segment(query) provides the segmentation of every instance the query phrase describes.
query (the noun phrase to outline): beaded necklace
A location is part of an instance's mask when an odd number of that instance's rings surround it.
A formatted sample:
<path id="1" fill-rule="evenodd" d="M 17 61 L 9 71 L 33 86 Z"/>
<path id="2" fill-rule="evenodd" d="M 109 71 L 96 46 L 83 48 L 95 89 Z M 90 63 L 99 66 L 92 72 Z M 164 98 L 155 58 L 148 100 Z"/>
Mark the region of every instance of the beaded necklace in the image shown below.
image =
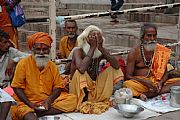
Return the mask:
<path id="1" fill-rule="evenodd" d="M 152 63 L 152 59 L 149 61 L 147 61 L 144 53 L 144 48 L 142 42 L 140 46 L 141 55 L 143 59 L 143 61 L 146 67 L 150 67 Z"/>

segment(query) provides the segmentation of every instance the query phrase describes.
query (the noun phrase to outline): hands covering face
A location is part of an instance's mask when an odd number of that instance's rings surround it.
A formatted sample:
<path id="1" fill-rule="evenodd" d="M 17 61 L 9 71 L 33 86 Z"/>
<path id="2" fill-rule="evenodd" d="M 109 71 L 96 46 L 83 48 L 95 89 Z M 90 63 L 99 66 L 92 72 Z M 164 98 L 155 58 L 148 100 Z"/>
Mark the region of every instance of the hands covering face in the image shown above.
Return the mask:
<path id="1" fill-rule="evenodd" d="M 101 33 L 98 31 L 92 31 L 87 38 L 87 41 L 91 47 L 95 47 L 96 48 L 97 47 L 98 48 L 102 47 L 103 39 Z"/>

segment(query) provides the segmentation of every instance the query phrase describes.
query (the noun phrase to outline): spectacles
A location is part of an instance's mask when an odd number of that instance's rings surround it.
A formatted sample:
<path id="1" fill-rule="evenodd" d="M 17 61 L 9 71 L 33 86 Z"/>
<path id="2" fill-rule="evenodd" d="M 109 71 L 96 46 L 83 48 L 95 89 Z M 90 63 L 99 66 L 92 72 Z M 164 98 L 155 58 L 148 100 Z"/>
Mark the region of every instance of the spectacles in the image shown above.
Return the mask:
<path id="1" fill-rule="evenodd" d="M 50 49 L 48 48 L 35 48 L 33 49 L 36 54 L 45 53 L 43 54 L 48 54 L 50 51 Z"/>

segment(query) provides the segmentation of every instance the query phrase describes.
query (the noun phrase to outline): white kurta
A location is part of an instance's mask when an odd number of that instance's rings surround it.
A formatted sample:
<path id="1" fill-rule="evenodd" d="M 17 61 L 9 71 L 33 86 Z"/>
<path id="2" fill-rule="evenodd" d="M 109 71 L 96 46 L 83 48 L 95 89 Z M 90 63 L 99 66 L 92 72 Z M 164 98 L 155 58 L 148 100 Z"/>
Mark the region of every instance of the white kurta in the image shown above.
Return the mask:
<path id="1" fill-rule="evenodd" d="M 10 47 L 8 52 L 3 55 L 0 59 L 0 83 L 2 83 L 4 79 L 5 80 L 10 80 L 8 79 L 12 76 L 6 76 L 5 73 L 9 60 L 13 60 L 14 62 L 18 62 L 20 59 L 25 57 L 29 55 L 26 53 L 24 53 L 14 48 Z"/>

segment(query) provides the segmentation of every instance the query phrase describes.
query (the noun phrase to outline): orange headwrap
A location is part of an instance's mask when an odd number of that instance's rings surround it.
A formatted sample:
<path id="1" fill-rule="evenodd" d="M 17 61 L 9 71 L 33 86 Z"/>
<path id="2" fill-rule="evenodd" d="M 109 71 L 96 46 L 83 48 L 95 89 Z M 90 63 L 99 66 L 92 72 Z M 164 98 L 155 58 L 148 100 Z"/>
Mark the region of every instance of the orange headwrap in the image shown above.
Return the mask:
<path id="1" fill-rule="evenodd" d="M 38 32 L 34 34 L 30 36 L 29 35 L 27 39 L 28 41 L 28 46 L 30 50 L 31 50 L 34 44 L 37 43 L 42 43 L 50 47 L 51 47 L 52 40 L 51 36 L 46 33 L 42 32 Z"/>

